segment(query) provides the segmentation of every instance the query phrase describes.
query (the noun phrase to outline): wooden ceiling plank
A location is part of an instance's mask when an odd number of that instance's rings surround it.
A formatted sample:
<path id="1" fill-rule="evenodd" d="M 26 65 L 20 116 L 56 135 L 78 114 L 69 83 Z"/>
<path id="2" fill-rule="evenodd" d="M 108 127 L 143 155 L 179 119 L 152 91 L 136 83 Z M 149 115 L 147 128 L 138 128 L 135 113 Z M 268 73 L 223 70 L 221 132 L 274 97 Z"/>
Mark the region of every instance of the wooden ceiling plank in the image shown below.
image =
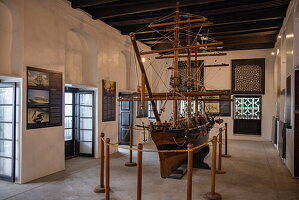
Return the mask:
<path id="1" fill-rule="evenodd" d="M 171 1 L 162 1 L 164 2 L 150 3 L 148 5 L 144 4 L 143 6 L 138 5 L 134 6 L 114 7 L 114 9 L 106 9 L 108 8 L 103 9 L 99 8 L 94 10 L 92 14 L 93 19 L 103 19 L 135 14 L 140 13 L 156 11 L 168 9 L 175 8 L 175 4 Z M 245 5 L 241 5 L 232 7 L 227 7 L 218 9 L 210 10 L 204 10 L 199 13 L 203 16 L 214 15 L 225 14 L 230 13 L 260 9 L 265 8 L 269 8 L 284 5 L 288 5 L 288 1 L 282 0 L 271 0 L 273 1 L 262 2 Z M 222 0 L 203 0 L 199 1 L 189 0 L 181 1 L 181 7 L 192 6 L 209 3 L 215 3 L 219 1 L 224 1 Z"/>
<path id="2" fill-rule="evenodd" d="M 260 28 L 276 26 L 282 27 L 281 26 L 283 22 L 283 18 L 279 18 L 275 19 L 272 18 L 267 20 L 249 21 L 244 21 L 241 23 L 234 22 L 230 24 L 219 24 L 215 26 L 211 24 L 210 23 L 208 27 L 209 29 L 210 35 L 214 35 L 216 33 L 226 31 L 236 31 L 249 29 L 256 28 Z M 130 34 L 128 33 L 133 32 L 136 30 L 140 29 L 140 27 L 130 27 L 132 28 L 127 28 L 126 30 L 121 33 L 124 34 Z M 150 31 L 146 31 L 138 32 L 136 33 L 142 34 L 153 33 L 156 31 L 152 30 Z M 205 32 L 207 29 L 203 27 L 201 33 L 205 33 Z M 197 32 L 197 28 L 192 31 Z M 196 28 L 196 25 L 195 27 L 192 28 Z"/>
<path id="3" fill-rule="evenodd" d="M 97 6 L 109 3 L 117 2 L 121 0 L 72 0 L 71 3 L 72 8 L 83 8 L 93 6 Z"/>
<path id="4" fill-rule="evenodd" d="M 113 9 L 107 9 L 107 7 L 100 9 L 102 8 L 95 9 L 92 14 L 93 19 L 103 19 L 128 15 L 140 13 L 156 11 L 160 10 L 171 9 L 176 7 L 176 4 L 172 1 L 160 1 L 158 2 L 153 2 L 155 3 L 150 2 L 141 6 L 140 6 L 137 1 L 136 6 L 114 6 Z M 180 3 L 180 7 L 199 5 L 210 3 L 215 3 L 224 1 L 226 0 L 203 0 L 199 1 L 189 0 L 181 0 Z"/>

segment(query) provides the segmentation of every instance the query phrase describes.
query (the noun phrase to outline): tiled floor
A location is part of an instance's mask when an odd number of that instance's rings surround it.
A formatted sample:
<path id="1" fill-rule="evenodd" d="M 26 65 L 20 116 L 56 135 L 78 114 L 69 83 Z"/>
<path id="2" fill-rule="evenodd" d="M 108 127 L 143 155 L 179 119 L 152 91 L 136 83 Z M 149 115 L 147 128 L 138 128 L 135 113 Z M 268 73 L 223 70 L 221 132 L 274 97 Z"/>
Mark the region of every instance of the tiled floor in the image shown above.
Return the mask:
<path id="1" fill-rule="evenodd" d="M 224 200 L 299 200 L 299 180 L 292 178 L 289 172 L 280 159 L 277 152 L 270 142 L 236 141 L 230 141 L 229 153 L 232 154 L 232 158 L 223 158 L 223 169 L 227 171 L 227 174 L 217 176 L 216 191 L 221 194 Z M 99 181 L 98 175 L 99 171 L 98 160 L 87 158 L 74 158 L 66 162 L 67 169 L 66 170 L 35 181 L 31 183 L 20 185 L 0 181 L 0 199 L 19 200 L 57 200 L 64 199 L 68 200 L 75 199 L 82 200 L 101 199 L 105 198 L 103 194 L 96 194 L 92 191 Z M 143 178 L 143 200 L 179 200 L 186 199 L 186 176 L 181 180 L 165 179 L 161 179 L 159 173 L 159 168 L 158 155 L 154 153 L 144 153 Z M 127 153 L 122 152 L 113 155 L 111 161 L 111 186 L 112 190 L 111 197 L 118 200 L 132 200 L 136 199 L 136 168 L 129 168 L 124 166 L 125 161 L 127 161 Z M 210 190 L 210 170 L 194 169 L 193 178 L 193 200 L 201 200 L 203 195 Z M 208 157 L 206 162 L 210 163 L 210 158 Z"/>

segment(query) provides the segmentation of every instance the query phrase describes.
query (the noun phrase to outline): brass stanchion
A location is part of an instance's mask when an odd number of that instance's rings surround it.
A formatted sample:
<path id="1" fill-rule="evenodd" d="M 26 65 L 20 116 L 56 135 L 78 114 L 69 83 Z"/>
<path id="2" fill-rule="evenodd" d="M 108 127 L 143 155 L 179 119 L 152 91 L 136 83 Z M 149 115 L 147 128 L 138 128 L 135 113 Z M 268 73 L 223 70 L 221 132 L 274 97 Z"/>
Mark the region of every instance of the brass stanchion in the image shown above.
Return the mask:
<path id="1" fill-rule="evenodd" d="M 105 159 L 106 157 L 105 162 L 106 160 L 105 165 L 105 170 L 106 174 L 105 179 L 105 200 L 109 200 L 110 198 L 110 188 L 109 190 L 110 186 L 110 148 L 109 144 L 110 142 L 110 138 L 106 138 L 106 154 Z"/>
<path id="2" fill-rule="evenodd" d="M 104 133 L 100 133 L 99 141 L 98 142 L 100 145 L 99 149 L 100 153 L 100 158 L 99 156 L 100 162 L 100 183 L 99 185 L 95 187 L 94 192 L 97 193 L 105 193 L 104 180 L 104 142 L 103 140 L 105 135 Z"/>
<path id="3" fill-rule="evenodd" d="M 218 174 L 223 174 L 227 173 L 223 170 L 222 169 L 222 128 L 219 128 L 219 147 L 218 162 L 218 168 L 216 172 Z"/>
<path id="4" fill-rule="evenodd" d="M 192 198 L 192 177 L 193 161 L 193 151 L 188 151 L 188 161 L 187 178 L 187 200 L 191 200 Z M 192 149 L 194 144 L 190 143 L 187 145 L 188 149 Z"/>
<path id="5" fill-rule="evenodd" d="M 140 151 L 138 151 L 138 157 L 137 174 L 137 200 L 141 200 L 142 198 L 142 152 L 141 150 L 143 149 L 143 146 L 140 142 L 138 145 L 138 148 Z"/>
<path id="6" fill-rule="evenodd" d="M 228 135 L 227 131 L 228 133 L 227 128 L 227 123 L 225 123 L 225 154 L 222 155 L 222 157 L 230 158 L 232 156 L 228 154 L 228 141 L 227 136 L 228 138 L 227 133 Z"/>
<path id="7" fill-rule="evenodd" d="M 137 165 L 137 163 L 133 162 L 132 159 L 132 149 L 131 151 L 133 144 L 133 128 L 134 127 L 130 126 L 130 145 L 129 158 L 130 156 L 129 160 L 130 158 L 129 162 L 127 162 L 126 161 L 125 166 L 132 167 Z"/>
<path id="8" fill-rule="evenodd" d="M 211 192 L 209 192 L 203 197 L 208 200 L 220 200 L 222 199 L 221 195 L 215 192 L 216 176 L 216 169 L 217 145 L 217 138 L 215 135 L 212 140 L 213 151 L 212 154 L 212 159 L 211 180 Z"/>

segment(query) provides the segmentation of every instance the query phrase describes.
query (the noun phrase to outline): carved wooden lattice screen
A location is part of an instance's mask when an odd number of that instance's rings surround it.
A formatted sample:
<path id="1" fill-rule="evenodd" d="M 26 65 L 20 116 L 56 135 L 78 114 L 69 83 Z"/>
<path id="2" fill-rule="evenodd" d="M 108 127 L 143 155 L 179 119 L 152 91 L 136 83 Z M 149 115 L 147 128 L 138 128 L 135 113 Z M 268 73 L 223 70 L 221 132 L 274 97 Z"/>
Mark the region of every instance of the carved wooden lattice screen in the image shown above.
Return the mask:
<path id="1" fill-rule="evenodd" d="M 261 103 L 261 98 L 259 97 L 235 97 L 235 114 L 234 119 L 251 119 L 260 120 L 261 118 L 261 107 L 260 109 Z"/>
<path id="2" fill-rule="evenodd" d="M 265 61 L 264 57 L 259 59 L 240 59 L 232 60 L 232 92 L 235 94 L 264 94 L 265 92 Z"/>

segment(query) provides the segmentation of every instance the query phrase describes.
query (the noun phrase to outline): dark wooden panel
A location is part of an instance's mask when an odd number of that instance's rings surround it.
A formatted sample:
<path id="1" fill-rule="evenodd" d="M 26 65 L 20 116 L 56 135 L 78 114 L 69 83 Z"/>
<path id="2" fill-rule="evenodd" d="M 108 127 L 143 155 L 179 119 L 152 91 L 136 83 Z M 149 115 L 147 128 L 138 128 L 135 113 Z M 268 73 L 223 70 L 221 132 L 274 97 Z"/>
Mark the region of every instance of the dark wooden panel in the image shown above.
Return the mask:
<path id="1" fill-rule="evenodd" d="M 128 145 L 130 140 L 130 136 L 129 129 L 127 128 L 121 128 L 121 135 L 119 137 L 119 141 L 120 139 L 119 143 L 121 143 L 123 145 Z"/>
<path id="2" fill-rule="evenodd" d="M 121 110 L 125 111 L 129 111 L 130 109 L 130 102 L 128 101 L 125 101 L 121 102 Z"/>
<path id="3" fill-rule="evenodd" d="M 122 112 L 121 115 L 121 125 L 124 126 L 130 126 L 130 121 L 131 115 L 130 117 L 130 112 Z"/>
<path id="4" fill-rule="evenodd" d="M 261 120 L 248 120 L 238 119 L 234 119 L 234 133 L 237 134 L 244 134 L 257 135 L 261 135 Z"/>

